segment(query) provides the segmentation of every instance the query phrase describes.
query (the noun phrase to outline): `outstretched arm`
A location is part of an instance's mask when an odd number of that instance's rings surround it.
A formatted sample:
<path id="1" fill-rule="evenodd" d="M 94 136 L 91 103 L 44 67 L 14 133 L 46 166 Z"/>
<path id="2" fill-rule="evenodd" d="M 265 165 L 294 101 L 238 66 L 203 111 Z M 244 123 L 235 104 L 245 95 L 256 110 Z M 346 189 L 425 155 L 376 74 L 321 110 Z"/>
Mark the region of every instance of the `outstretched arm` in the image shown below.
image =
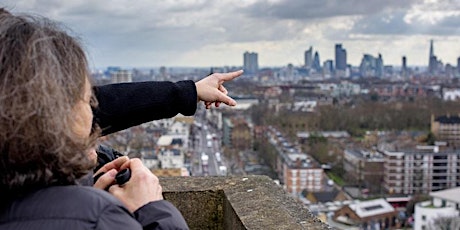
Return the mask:
<path id="1" fill-rule="evenodd" d="M 147 122 L 160 119 L 173 117 L 179 113 L 188 116 L 195 114 L 197 106 L 197 95 L 195 82 L 188 80 L 187 81 L 171 82 L 156 82 L 158 81 L 112 84 L 94 87 L 95 95 L 98 101 L 98 106 L 93 108 L 94 120 L 102 130 L 102 135 L 106 135 L 118 131 Z"/>
<path id="2" fill-rule="evenodd" d="M 216 108 L 222 103 L 232 106 L 236 105 L 235 101 L 227 95 L 228 93 L 223 84 L 242 75 L 243 70 L 227 73 L 215 73 L 206 77 L 195 83 L 191 80 L 175 82 L 155 82 L 157 81 L 114 84 L 94 87 L 94 92 L 98 102 L 98 106 L 93 108 L 94 120 L 102 130 L 102 135 L 106 135 L 118 131 L 147 122 L 160 119 L 173 117 L 179 113 L 189 117 L 195 113 L 197 106 L 197 102 L 203 101 L 208 110 L 214 102 Z"/>

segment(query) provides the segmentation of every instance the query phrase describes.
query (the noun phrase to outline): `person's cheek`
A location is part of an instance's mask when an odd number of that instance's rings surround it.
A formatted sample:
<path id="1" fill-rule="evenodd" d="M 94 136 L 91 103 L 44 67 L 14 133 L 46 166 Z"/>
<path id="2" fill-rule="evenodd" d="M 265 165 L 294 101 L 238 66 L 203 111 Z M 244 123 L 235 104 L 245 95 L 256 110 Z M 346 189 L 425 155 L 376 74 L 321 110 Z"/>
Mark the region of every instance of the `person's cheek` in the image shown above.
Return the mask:
<path id="1" fill-rule="evenodd" d="M 95 163 L 97 163 L 97 155 L 96 150 L 95 148 L 91 148 L 91 150 L 89 152 L 88 157 Z"/>
<path id="2" fill-rule="evenodd" d="M 72 123 L 72 129 L 75 134 L 80 138 L 85 138 L 89 137 L 91 131 L 92 123 L 92 113 L 91 108 L 88 103 L 81 101 L 74 107 L 73 114 L 75 117 L 71 121 Z"/>

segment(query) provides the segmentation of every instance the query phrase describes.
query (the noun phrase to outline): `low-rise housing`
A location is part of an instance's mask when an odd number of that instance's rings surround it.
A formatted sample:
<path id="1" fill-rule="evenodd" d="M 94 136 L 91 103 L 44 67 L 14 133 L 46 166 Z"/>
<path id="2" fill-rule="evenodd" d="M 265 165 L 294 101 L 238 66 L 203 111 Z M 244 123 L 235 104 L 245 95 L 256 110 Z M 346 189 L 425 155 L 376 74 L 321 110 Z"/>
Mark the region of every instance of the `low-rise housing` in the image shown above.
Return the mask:
<path id="1" fill-rule="evenodd" d="M 442 94 L 443 94 L 442 96 L 444 101 L 456 101 L 460 99 L 460 89 L 454 88 L 456 89 L 448 89 L 444 88 Z"/>
<path id="2" fill-rule="evenodd" d="M 184 168 L 184 162 L 185 156 L 184 152 L 186 149 L 186 144 L 187 136 L 179 135 L 164 135 L 159 138 L 157 142 L 157 147 L 156 154 L 158 158 L 160 168 Z"/>
<path id="3" fill-rule="evenodd" d="M 393 229 L 400 226 L 400 223 L 398 219 L 398 213 L 385 199 L 381 198 L 382 199 L 377 199 L 346 205 L 334 212 L 333 220 L 351 226 L 360 227 L 360 229 Z"/>

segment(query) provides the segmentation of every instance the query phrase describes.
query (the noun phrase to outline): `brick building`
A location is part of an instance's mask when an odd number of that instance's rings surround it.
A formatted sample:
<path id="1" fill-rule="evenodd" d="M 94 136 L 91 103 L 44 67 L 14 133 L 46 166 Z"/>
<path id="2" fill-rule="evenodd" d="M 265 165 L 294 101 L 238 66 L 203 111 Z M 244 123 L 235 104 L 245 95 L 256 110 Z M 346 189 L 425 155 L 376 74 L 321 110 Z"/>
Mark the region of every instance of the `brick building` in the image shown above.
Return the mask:
<path id="1" fill-rule="evenodd" d="M 278 173 L 278 177 L 287 192 L 292 194 L 295 196 L 300 196 L 302 191 L 305 189 L 310 192 L 324 191 L 326 184 L 326 178 L 324 174 L 324 171 L 321 167 L 318 162 L 317 162 L 307 154 L 300 151 L 298 147 L 289 142 L 282 134 L 275 129 L 272 128 L 268 130 L 267 134 L 269 141 L 275 148 L 277 152 L 277 158 L 275 167 L 275 171 Z"/>
<path id="2" fill-rule="evenodd" d="M 384 160 L 383 155 L 376 151 L 370 151 L 350 149 L 346 149 L 344 152 L 344 159 L 343 163 L 344 169 L 346 173 L 344 177 L 349 183 L 357 185 L 369 189 L 371 193 L 378 193 L 383 189 L 382 185 L 384 173 Z"/>

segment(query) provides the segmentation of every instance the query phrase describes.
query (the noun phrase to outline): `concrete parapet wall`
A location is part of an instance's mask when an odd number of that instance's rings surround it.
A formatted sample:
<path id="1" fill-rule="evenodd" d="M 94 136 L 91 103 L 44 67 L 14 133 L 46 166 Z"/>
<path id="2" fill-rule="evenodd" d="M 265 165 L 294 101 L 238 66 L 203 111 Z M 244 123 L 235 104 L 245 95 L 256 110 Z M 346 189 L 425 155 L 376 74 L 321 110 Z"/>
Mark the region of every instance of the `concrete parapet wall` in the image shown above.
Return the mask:
<path id="1" fill-rule="evenodd" d="M 331 229 L 331 227 L 323 223 L 292 197 L 284 191 L 281 187 L 277 185 L 267 176 L 240 176 L 236 177 L 160 177 L 160 181 L 162 185 L 165 199 L 175 204 L 184 216 L 191 229 L 221 229 L 226 230 L 251 229 L 249 230 L 261 229 L 265 230 L 274 229 L 287 229 L 291 230 L 300 229 Z"/>

